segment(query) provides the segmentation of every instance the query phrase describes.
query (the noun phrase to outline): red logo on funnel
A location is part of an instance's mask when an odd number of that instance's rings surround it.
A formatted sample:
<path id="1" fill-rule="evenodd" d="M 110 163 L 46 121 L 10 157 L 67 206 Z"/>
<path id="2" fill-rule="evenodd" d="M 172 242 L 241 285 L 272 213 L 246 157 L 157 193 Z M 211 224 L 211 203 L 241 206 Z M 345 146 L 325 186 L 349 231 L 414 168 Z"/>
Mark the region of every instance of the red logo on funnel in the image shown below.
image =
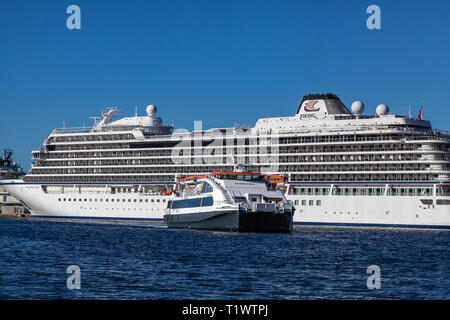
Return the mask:
<path id="1" fill-rule="evenodd" d="M 310 101 L 306 102 L 306 104 L 304 108 L 305 111 L 312 112 L 318 111 L 321 109 L 319 108 L 316 109 L 315 106 L 314 108 L 315 104 L 319 101 L 317 101 L 313 100 L 315 101 Z"/>

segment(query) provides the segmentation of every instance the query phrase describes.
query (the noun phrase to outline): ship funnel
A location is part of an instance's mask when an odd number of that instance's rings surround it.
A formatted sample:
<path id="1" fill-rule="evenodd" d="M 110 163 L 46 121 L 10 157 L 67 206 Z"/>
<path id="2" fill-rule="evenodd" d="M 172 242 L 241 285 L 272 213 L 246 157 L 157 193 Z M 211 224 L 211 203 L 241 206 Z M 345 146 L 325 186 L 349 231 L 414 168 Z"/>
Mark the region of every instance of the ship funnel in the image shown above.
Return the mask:
<path id="1" fill-rule="evenodd" d="M 297 112 L 297 115 L 303 118 L 312 118 L 317 119 L 317 115 L 336 114 L 351 114 L 350 110 L 348 109 L 336 95 L 329 93 L 321 94 L 309 94 L 304 96 L 300 105 Z"/>

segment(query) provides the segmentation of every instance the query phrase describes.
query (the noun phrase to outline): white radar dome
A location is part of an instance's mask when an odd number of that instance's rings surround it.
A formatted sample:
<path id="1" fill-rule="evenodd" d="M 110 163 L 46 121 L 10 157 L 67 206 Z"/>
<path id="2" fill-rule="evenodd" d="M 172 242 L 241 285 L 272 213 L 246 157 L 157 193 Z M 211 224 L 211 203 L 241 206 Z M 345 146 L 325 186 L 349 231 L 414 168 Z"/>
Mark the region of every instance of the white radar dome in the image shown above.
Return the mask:
<path id="1" fill-rule="evenodd" d="M 385 104 L 381 104 L 376 107 L 376 114 L 379 115 L 385 115 L 389 113 L 389 109 L 387 105 Z"/>
<path id="2" fill-rule="evenodd" d="M 146 107 L 146 111 L 148 116 L 151 116 L 156 115 L 154 114 L 158 111 L 157 110 L 156 106 L 152 105 L 150 105 Z"/>
<path id="3" fill-rule="evenodd" d="M 363 102 L 359 101 L 354 101 L 351 106 L 351 109 L 354 114 L 358 116 L 358 115 L 362 114 L 364 110 L 364 106 Z"/>

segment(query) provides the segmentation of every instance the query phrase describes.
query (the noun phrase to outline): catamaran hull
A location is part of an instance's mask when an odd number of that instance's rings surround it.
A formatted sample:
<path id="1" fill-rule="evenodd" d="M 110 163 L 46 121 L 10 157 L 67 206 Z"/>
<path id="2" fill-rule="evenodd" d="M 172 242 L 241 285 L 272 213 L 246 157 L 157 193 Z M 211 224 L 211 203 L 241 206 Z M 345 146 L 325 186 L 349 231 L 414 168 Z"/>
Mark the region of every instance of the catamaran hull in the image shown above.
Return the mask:
<path id="1" fill-rule="evenodd" d="M 243 232 L 256 232 L 279 233 L 286 233 L 292 231 L 293 223 L 292 214 L 284 214 L 265 212 L 241 212 L 234 210 L 232 211 L 206 212 L 200 213 L 174 214 L 168 214 L 164 215 L 164 223 L 170 228 L 220 231 Z"/>

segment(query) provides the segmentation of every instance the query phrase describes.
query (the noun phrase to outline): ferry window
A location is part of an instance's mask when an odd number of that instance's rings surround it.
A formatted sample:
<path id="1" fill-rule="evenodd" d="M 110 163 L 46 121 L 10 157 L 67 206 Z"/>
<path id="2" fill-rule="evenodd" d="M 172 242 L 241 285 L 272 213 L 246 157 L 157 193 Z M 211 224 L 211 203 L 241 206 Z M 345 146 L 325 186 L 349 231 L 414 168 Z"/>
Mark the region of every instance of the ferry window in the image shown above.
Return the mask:
<path id="1" fill-rule="evenodd" d="M 212 206 L 214 201 L 213 202 L 213 197 L 204 197 L 206 198 L 202 198 L 201 205 L 202 206 Z"/>
<path id="2" fill-rule="evenodd" d="M 302 206 L 305 206 L 306 204 L 306 200 L 302 200 Z"/>
<path id="3" fill-rule="evenodd" d="M 320 206 L 321 204 L 321 200 L 317 200 L 316 203 L 317 206 Z"/>
<path id="4" fill-rule="evenodd" d="M 6 202 L 6 196 L 4 196 L 3 199 L 4 202 Z M 61 201 L 61 198 L 58 198 L 58 201 Z"/>
<path id="5" fill-rule="evenodd" d="M 74 198 L 73 201 L 76 201 L 76 198 Z"/>
<path id="6" fill-rule="evenodd" d="M 148 199 L 145 199 L 145 202 L 148 202 Z"/>
<path id="7" fill-rule="evenodd" d="M 86 203 L 87 199 L 87 198 L 85 198 L 84 200 Z"/>
<path id="8" fill-rule="evenodd" d="M 125 202 L 127 200 L 123 199 L 122 198 L 122 202 Z"/>
<path id="9" fill-rule="evenodd" d="M 137 199 L 134 199 L 134 202 L 137 202 Z"/>
<path id="10" fill-rule="evenodd" d="M 81 202 L 82 200 L 80 197 L 79 201 Z"/>
<path id="11" fill-rule="evenodd" d="M 131 199 L 128 199 L 128 202 L 131 202 Z"/>
<path id="12" fill-rule="evenodd" d="M 114 202 L 114 199 L 111 199 L 111 202 Z"/>
<path id="13" fill-rule="evenodd" d="M 203 186 L 202 193 L 212 192 L 213 190 L 213 189 L 210 184 L 205 181 L 204 183 L 203 181 Z"/>
<path id="14" fill-rule="evenodd" d="M 295 205 L 299 205 L 299 200 L 295 200 Z"/>
<path id="15" fill-rule="evenodd" d="M 166 199 L 163 199 L 163 202 L 166 202 Z"/>
<path id="16" fill-rule="evenodd" d="M 309 204 L 311 207 L 314 203 L 314 200 L 309 200 Z"/>
<path id="17" fill-rule="evenodd" d="M 154 202 L 154 199 L 151 199 L 151 202 Z"/>
<path id="18" fill-rule="evenodd" d="M 100 198 L 100 202 L 103 202 L 103 198 Z"/>
<path id="19" fill-rule="evenodd" d="M 71 198 L 68 198 L 68 201 L 71 201 Z"/>
<path id="20" fill-rule="evenodd" d="M 160 202 L 160 199 L 157 199 L 157 202 Z"/>
<path id="21" fill-rule="evenodd" d="M 140 199 L 140 202 L 142 202 L 142 199 Z"/>
<path id="22" fill-rule="evenodd" d="M 108 200 L 110 199 L 105 199 L 106 202 L 110 201 Z"/>
<path id="23" fill-rule="evenodd" d="M 95 198 L 94 201 L 97 202 L 97 198 Z"/>

